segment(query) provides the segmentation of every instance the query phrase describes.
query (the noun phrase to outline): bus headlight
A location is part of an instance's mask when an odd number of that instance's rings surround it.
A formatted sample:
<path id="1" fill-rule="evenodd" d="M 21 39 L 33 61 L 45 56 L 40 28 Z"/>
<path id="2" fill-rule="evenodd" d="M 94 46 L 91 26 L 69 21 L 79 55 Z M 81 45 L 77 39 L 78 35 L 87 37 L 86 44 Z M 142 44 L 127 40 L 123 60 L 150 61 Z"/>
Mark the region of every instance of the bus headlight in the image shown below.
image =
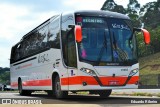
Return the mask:
<path id="1" fill-rule="evenodd" d="M 129 75 L 129 76 L 133 76 L 134 75 L 139 71 L 138 68 L 133 70 L 132 70 Z"/>
<path id="2" fill-rule="evenodd" d="M 86 68 L 83 68 L 79 69 L 83 72 L 84 72 L 90 75 L 95 76 L 96 74 L 93 70 Z"/>

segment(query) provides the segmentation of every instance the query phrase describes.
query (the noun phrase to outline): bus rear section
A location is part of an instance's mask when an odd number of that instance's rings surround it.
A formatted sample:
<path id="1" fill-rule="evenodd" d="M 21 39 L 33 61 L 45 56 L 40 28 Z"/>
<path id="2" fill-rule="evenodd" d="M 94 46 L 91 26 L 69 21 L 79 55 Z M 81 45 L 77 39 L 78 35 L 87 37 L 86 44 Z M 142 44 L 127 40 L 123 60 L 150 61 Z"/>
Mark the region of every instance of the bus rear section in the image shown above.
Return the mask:
<path id="1" fill-rule="evenodd" d="M 126 16 L 118 13 L 101 11 L 77 11 L 72 13 L 62 14 L 59 17 L 59 26 L 57 32 L 59 36 L 56 40 L 57 40 L 59 44 L 59 48 L 52 47 L 54 41 L 52 41 L 50 47 L 42 52 L 36 54 L 35 57 L 38 59 L 34 59 L 34 64 L 37 66 L 41 66 L 40 68 L 36 67 L 26 69 L 26 71 L 30 70 L 31 72 L 26 73 L 22 70 L 16 71 L 11 71 L 11 82 L 17 84 L 17 88 L 21 91 L 31 92 L 37 90 L 44 90 L 48 92 L 48 94 L 55 96 L 58 98 L 63 98 L 68 95 L 68 91 L 76 92 L 79 91 L 88 91 L 93 94 L 98 94 L 102 97 L 108 97 L 111 93 L 113 89 L 133 89 L 138 88 L 139 74 L 139 66 L 138 62 L 136 40 L 136 36 L 135 32 L 142 31 L 144 36 L 144 43 L 149 44 L 150 40 L 150 36 L 147 30 L 143 29 L 134 28 L 130 19 Z M 34 85 L 35 84 L 30 84 L 27 88 L 25 85 L 26 81 L 38 80 L 39 87 Z M 11 63 L 11 70 L 15 64 L 27 63 L 28 59 L 27 58 L 26 61 L 23 61 Z M 49 83 L 46 88 L 44 85 L 46 84 L 41 81 L 48 79 Z M 49 31 L 53 30 L 49 26 L 46 35 L 53 34 Z M 29 78 L 28 80 L 21 79 L 21 82 L 18 82 L 18 78 Z M 39 55 L 42 55 L 42 62 L 39 63 Z M 34 74 L 36 75 L 32 78 L 30 78 L 27 76 Z M 47 23 L 51 26 L 55 25 L 56 23 L 51 24 Z M 30 56 L 32 60 L 35 56 Z M 38 78 L 41 76 L 43 78 Z M 54 22 L 54 18 L 52 21 Z M 44 77 L 41 75 L 45 75 Z M 48 36 L 45 37 L 49 38 Z M 41 73 L 38 72 L 41 71 Z"/>

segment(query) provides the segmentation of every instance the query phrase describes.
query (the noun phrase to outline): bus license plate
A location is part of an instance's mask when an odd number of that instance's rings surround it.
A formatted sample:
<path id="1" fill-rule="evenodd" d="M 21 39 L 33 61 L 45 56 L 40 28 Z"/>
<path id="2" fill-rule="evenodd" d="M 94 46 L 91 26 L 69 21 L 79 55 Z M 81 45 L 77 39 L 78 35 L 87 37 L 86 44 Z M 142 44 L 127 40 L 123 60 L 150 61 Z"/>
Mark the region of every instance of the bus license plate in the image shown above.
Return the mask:
<path id="1" fill-rule="evenodd" d="M 119 81 L 109 81 L 109 85 L 114 85 L 112 86 L 119 85 Z"/>

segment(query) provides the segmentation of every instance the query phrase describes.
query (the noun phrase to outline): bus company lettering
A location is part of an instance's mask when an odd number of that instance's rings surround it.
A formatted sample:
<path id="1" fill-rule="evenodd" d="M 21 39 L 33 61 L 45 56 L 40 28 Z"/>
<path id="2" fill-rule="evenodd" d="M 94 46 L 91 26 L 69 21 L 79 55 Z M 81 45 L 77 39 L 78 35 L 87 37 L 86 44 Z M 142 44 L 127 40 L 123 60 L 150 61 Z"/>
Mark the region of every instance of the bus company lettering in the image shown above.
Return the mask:
<path id="1" fill-rule="evenodd" d="M 26 68 L 32 66 L 32 62 L 31 64 L 26 64 L 22 66 L 18 66 L 16 69 L 16 70 Z"/>
<path id="2" fill-rule="evenodd" d="M 38 64 L 39 63 L 49 62 L 48 54 L 41 54 L 43 55 L 39 54 L 38 60 Z"/>
<path id="3" fill-rule="evenodd" d="M 87 18 L 82 20 L 84 21 L 82 22 L 87 23 L 103 23 L 103 20 L 101 19 L 95 19 Z"/>
<path id="4" fill-rule="evenodd" d="M 116 29 L 121 29 L 124 30 L 122 29 L 129 30 L 130 30 L 127 25 L 122 25 L 124 24 L 120 25 L 115 23 L 116 24 L 112 24 L 112 27 Z"/>

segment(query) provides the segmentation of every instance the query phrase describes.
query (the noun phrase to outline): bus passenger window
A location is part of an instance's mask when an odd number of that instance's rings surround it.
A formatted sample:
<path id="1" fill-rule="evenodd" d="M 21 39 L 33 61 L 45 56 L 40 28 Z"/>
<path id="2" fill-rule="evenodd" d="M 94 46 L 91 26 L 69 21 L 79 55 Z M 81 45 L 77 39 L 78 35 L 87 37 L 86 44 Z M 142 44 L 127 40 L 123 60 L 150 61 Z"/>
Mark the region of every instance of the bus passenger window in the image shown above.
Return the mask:
<path id="1" fill-rule="evenodd" d="M 48 45 L 52 48 L 60 49 L 60 39 L 59 26 L 59 18 L 57 18 L 57 19 L 52 21 L 49 25 L 49 29 L 48 33 L 47 37 L 48 35 Z"/>
<path id="2" fill-rule="evenodd" d="M 41 47 L 42 49 L 46 48 L 47 44 L 47 38 L 48 30 L 48 26 L 45 26 L 39 30 L 39 35 L 41 42 Z"/>

